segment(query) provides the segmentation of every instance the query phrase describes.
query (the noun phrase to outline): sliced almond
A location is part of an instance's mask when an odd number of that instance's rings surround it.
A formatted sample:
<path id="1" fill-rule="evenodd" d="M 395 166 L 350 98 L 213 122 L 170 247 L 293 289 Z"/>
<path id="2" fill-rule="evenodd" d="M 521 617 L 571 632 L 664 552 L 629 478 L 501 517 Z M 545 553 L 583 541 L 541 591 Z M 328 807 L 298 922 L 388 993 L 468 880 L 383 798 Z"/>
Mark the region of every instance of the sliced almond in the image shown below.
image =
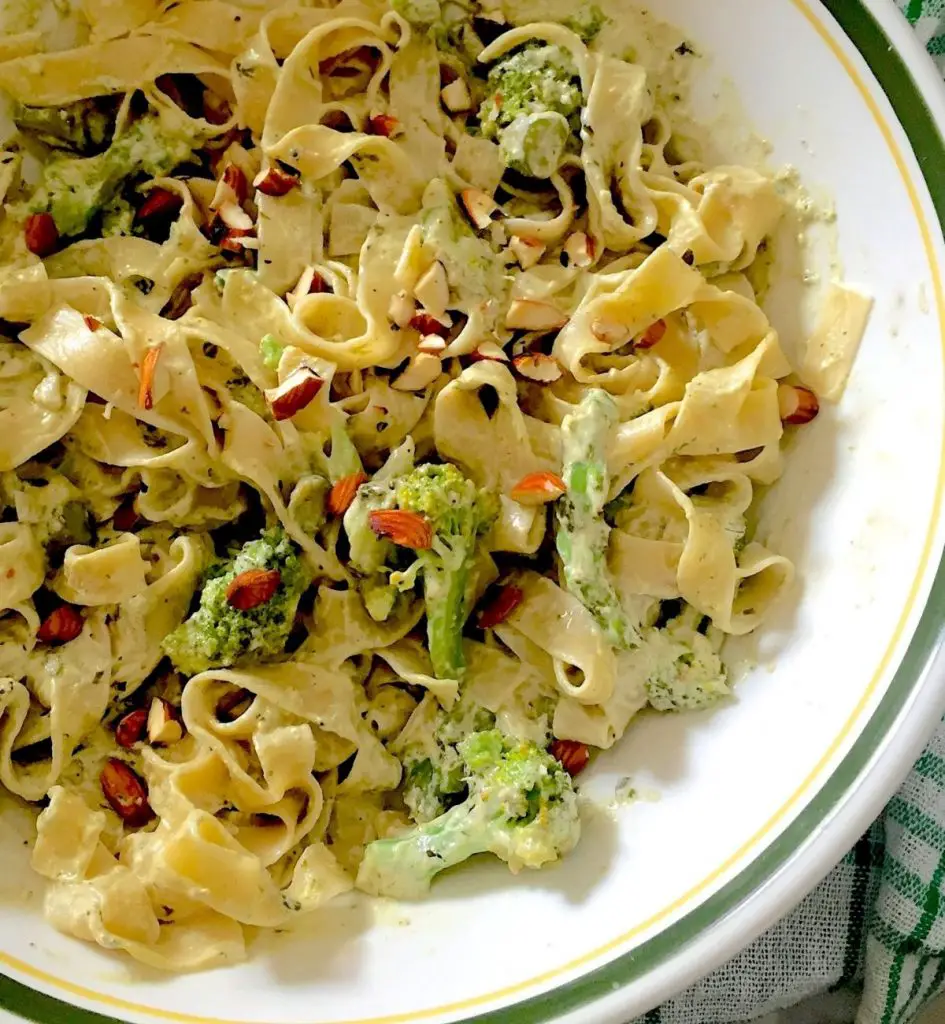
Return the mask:
<path id="1" fill-rule="evenodd" d="M 440 94 L 441 100 L 445 108 L 452 113 L 466 112 L 472 109 L 473 105 L 472 97 L 467 84 L 463 78 L 458 77 L 442 88 Z"/>
<path id="2" fill-rule="evenodd" d="M 438 356 L 445 351 L 447 344 L 446 340 L 438 334 L 428 334 L 422 336 L 417 346 L 419 352 Z"/>
<path id="3" fill-rule="evenodd" d="M 302 365 L 295 370 L 276 388 L 265 391 L 274 418 L 278 421 L 289 419 L 312 402 L 323 386 L 324 380 L 310 367 Z"/>
<path id="4" fill-rule="evenodd" d="M 506 327 L 513 330 L 550 331 L 559 329 L 567 324 L 569 317 L 551 303 L 538 300 L 518 299 L 512 301 L 505 320 Z"/>
<path id="5" fill-rule="evenodd" d="M 788 384 L 780 384 L 778 388 L 778 399 L 781 421 L 790 425 L 801 425 L 809 423 L 819 414 L 820 408 L 819 401 L 813 391 L 805 387 Z"/>
<path id="6" fill-rule="evenodd" d="M 295 287 L 286 296 L 286 301 L 290 309 L 294 310 L 298 302 L 307 295 L 331 292 L 331 288 L 322 276 L 312 267 L 308 265 L 302 273 Z"/>
<path id="7" fill-rule="evenodd" d="M 448 336 L 452 321 L 451 317 L 447 314 L 442 317 L 436 317 L 424 311 L 411 316 L 408 326 L 422 335 L 435 334 L 444 338 Z"/>
<path id="8" fill-rule="evenodd" d="M 422 274 L 414 288 L 414 295 L 418 302 L 432 315 L 438 317 L 445 313 L 449 300 L 449 284 L 445 268 L 441 262 L 436 261 Z"/>
<path id="9" fill-rule="evenodd" d="M 243 171 L 233 163 L 228 162 L 224 168 L 210 204 L 210 209 L 214 211 L 220 210 L 224 205 L 241 204 L 245 201 L 248 192 L 246 177 Z"/>
<path id="10" fill-rule="evenodd" d="M 241 254 L 247 249 L 258 249 L 258 240 L 251 230 L 231 229 L 226 231 L 219 243 L 220 249 L 226 252 Z"/>
<path id="11" fill-rule="evenodd" d="M 654 322 L 634 344 L 634 349 L 645 350 L 650 349 L 659 343 L 665 335 L 667 330 L 667 325 L 665 320 L 661 319 Z"/>
<path id="12" fill-rule="evenodd" d="M 509 247 L 522 269 L 527 270 L 538 263 L 545 251 L 545 245 L 539 240 L 534 238 L 514 235 Z"/>
<path id="13" fill-rule="evenodd" d="M 227 603 L 238 611 L 249 611 L 267 602 L 273 597 L 281 582 L 281 573 L 275 569 L 250 569 L 236 575 L 227 586 L 225 595 Z"/>
<path id="14" fill-rule="evenodd" d="M 147 718 L 147 733 L 149 742 L 154 745 L 169 745 L 177 742 L 183 737 L 183 728 L 172 706 L 165 700 L 156 696 L 151 703 Z"/>
<path id="15" fill-rule="evenodd" d="M 461 204 L 472 225 L 478 230 L 485 230 L 492 222 L 493 216 L 499 211 L 499 207 L 492 197 L 481 189 L 464 189 L 459 196 Z"/>
<path id="16" fill-rule="evenodd" d="M 419 514 L 404 510 L 393 509 L 373 511 L 369 516 L 369 526 L 376 535 L 390 539 L 394 544 L 416 550 L 426 550 L 432 547 L 433 531 L 430 523 Z"/>
<path id="17" fill-rule="evenodd" d="M 148 192 L 147 196 L 137 211 L 135 217 L 138 222 L 147 221 L 153 218 L 170 218 L 176 216 L 183 206 L 183 198 L 177 193 L 161 188 L 153 188 Z"/>
<path id="18" fill-rule="evenodd" d="M 579 268 L 586 268 L 593 264 L 596 257 L 596 243 L 592 237 L 583 232 L 576 232 L 567 239 L 563 248 L 563 252 L 567 257 L 567 265 L 573 265 Z"/>
<path id="19" fill-rule="evenodd" d="M 271 197 L 281 197 L 287 194 L 300 184 L 300 174 L 275 163 L 259 173 L 254 180 L 253 184 L 256 190 L 264 195 Z"/>
<path id="20" fill-rule="evenodd" d="M 591 325 L 591 332 L 596 339 L 612 347 L 619 347 L 628 343 L 632 337 L 629 327 L 621 323 L 603 318 L 596 318 Z"/>
<path id="21" fill-rule="evenodd" d="M 154 403 L 154 387 L 159 359 L 164 348 L 164 343 L 160 342 L 147 350 L 142 360 L 139 381 L 138 403 L 144 410 L 152 410 Z"/>
<path id="22" fill-rule="evenodd" d="M 342 517 L 353 502 L 361 485 L 367 481 L 369 477 L 363 472 L 359 472 L 340 478 L 332 487 L 328 495 L 327 502 L 328 511 L 335 517 Z"/>
<path id="23" fill-rule="evenodd" d="M 404 129 L 399 120 L 394 116 L 387 114 L 378 114 L 368 117 L 366 126 L 367 134 L 371 134 L 387 138 L 394 138 L 402 134 Z"/>
<path id="24" fill-rule="evenodd" d="M 521 505 L 536 506 L 552 502 L 561 497 L 566 491 L 566 484 L 560 476 L 550 472 L 545 471 L 528 474 L 524 477 L 511 489 L 510 497 Z"/>
<path id="25" fill-rule="evenodd" d="M 553 383 L 561 378 L 563 372 L 560 365 L 555 358 L 541 353 L 529 353 L 514 358 L 512 362 L 515 369 L 522 377 L 535 382 L 545 384 Z"/>
<path id="26" fill-rule="evenodd" d="M 416 302 L 403 290 L 393 296 L 388 308 L 388 315 L 391 321 L 402 329 L 408 327 L 416 312 Z"/>
<path id="27" fill-rule="evenodd" d="M 437 356 L 419 351 L 416 355 L 412 356 L 407 367 L 391 384 L 392 389 L 400 391 L 418 391 L 424 389 L 435 381 L 442 371 L 442 365 L 440 360 Z"/>
<path id="28" fill-rule="evenodd" d="M 479 345 L 470 357 L 473 361 L 488 360 L 502 362 L 509 362 L 509 357 L 501 347 L 496 342 L 490 341 L 485 341 Z"/>
<path id="29" fill-rule="evenodd" d="M 224 225 L 230 230 L 251 232 L 254 226 L 253 221 L 237 202 L 225 202 L 218 208 L 218 214 Z"/>
<path id="30" fill-rule="evenodd" d="M 103 326 L 102 322 L 95 317 L 90 315 L 83 316 L 83 321 L 86 327 L 93 333 L 99 330 Z"/>

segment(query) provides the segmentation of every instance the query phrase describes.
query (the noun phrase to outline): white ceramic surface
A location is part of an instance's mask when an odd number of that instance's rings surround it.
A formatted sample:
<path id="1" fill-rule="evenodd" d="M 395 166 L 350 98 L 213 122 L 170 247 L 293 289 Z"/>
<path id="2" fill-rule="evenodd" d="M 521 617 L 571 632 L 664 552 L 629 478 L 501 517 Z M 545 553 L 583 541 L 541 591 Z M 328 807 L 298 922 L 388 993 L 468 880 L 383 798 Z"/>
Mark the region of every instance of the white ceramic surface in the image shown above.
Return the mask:
<path id="1" fill-rule="evenodd" d="M 934 613 L 919 627 L 945 540 L 940 514 L 945 420 L 941 227 L 907 133 L 857 47 L 817 0 L 660 0 L 659 15 L 682 26 L 711 59 L 700 89 L 700 110 L 730 115 L 728 77 L 740 96 L 748 122 L 772 143 L 770 165 L 793 164 L 814 196 L 836 200 L 836 232 L 814 229 L 825 274 L 832 263 L 877 301 L 847 396 L 798 439 L 786 476 L 768 498 L 760 532 L 796 560 L 803 586 L 765 631 L 756 653 L 759 665 L 740 683 L 736 701 L 708 714 L 640 719 L 617 750 L 601 758 L 583 788 L 589 800 L 585 839 L 562 867 L 512 879 L 499 864 L 483 862 L 438 883 L 429 903 L 407 907 L 341 900 L 297 933 L 260 940 L 246 966 L 170 980 L 53 933 L 37 912 L 40 885 L 26 866 L 28 827 L 7 807 L 0 844 L 0 969 L 10 977 L 77 1006 L 137 1021 L 206 1019 L 246 1022 L 460 1019 L 556 992 L 509 1014 L 522 1019 L 626 1020 L 723 960 L 798 900 L 846 850 L 902 777 L 945 703 L 941 670 L 928 666 L 940 639 Z M 945 105 L 936 73 L 889 2 L 834 1 L 858 44 L 870 51 L 880 26 L 895 49 L 876 64 L 876 73 L 913 104 L 915 87 L 895 67 L 897 49 L 942 125 Z M 789 347 L 803 336 L 796 279 L 777 290 L 775 317 Z M 67 1018 L 42 999 L 30 1011 L 17 987 L 0 984 L 0 1003 L 47 1021 Z M 613 807 L 614 784 L 627 775 L 647 798 Z"/>

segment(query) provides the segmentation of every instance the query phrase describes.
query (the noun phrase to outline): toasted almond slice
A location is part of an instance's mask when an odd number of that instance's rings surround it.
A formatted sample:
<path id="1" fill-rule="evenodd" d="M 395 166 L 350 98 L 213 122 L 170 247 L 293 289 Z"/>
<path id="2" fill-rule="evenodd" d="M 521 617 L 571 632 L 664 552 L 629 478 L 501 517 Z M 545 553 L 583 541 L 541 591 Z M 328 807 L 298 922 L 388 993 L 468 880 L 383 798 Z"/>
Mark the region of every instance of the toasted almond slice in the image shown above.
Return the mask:
<path id="1" fill-rule="evenodd" d="M 778 399 L 780 414 L 783 423 L 794 425 L 802 425 L 810 422 L 819 414 L 820 408 L 819 401 L 813 391 L 805 387 L 788 384 L 780 384 L 778 388 Z"/>
<path id="2" fill-rule="evenodd" d="M 559 329 L 566 325 L 569 317 L 551 303 L 537 300 L 521 299 L 514 299 L 511 304 L 505 320 L 506 327 L 510 329 L 537 331 L 550 331 Z"/>
<path id="3" fill-rule="evenodd" d="M 83 321 L 86 327 L 93 333 L 103 327 L 102 322 L 95 317 L 90 315 L 83 316 Z"/>
<path id="4" fill-rule="evenodd" d="M 227 586 L 225 595 L 227 603 L 238 611 L 249 611 L 267 602 L 273 597 L 281 582 L 281 575 L 278 569 L 250 569 L 237 574 Z"/>
<path id="5" fill-rule="evenodd" d="M 233 203 L 239 205 L 246 200 L 248 189 L 246 176 L 242 169 L 232 162 L 228 161 L 224 167 L 210 205 L 210 210 L 219 210 L 224 204 Z"/>
<path id="6" fill-rule="evenodd" d="M 311 266 L 307 266 L 303 271 L 295 287 L 286 296 L 286 301 L 290 309 L 294 310 L 296 305 L 301 299 L 310 294 L 320 294 L 332 291 L 331 287 L 319 273 Z"/>
<path id="7" fill-rule="evenodd" d="M 583 232 L 577 232 L 569 236 L 562 250 L 567 257 L 567 264 L 575 266 L 582 269 L 588 267 L 594 262 L 596 255 L 596 243 L 592 237 Z"/>
<path id="8" fill-rule="evenodd" d="M 124 823 L 132 827 L 140 827 L 146 825 L 154 816 L 148 800 L 148 793 L 146 784 L 126 763 L 115 757 L 109 757 L 100 774 L 100 784 L 104 795 L 112 808 Z"/>
<path id="9" fill-rule="evenodd" d="M 563 372 L 560 365 L 555 358 L 541 353 L 528 353 L 514 358 L 512 362 L 515 369 L 522 377 L 543 384 L 553 383 L 561 378 Z"/>
<path id="10" fill-rule="evenodd" d="M 493 216 L 499 211 L 499 207 L 492 197 L 485 192 L 479 189 L 472 188 L 463 190 L 460 195 L 461 205 L 473 226 L 478 230 L 483 230 L 491 224 Z"/>
<path id="11" fill-rule="evenodd" d="M 427 271 L 420 277 L 414 289 L 414 296 L 428 312 L 434 316 L 438 317 L 445 313 L 449 300 L 449 284 L 445 268 L 441 262 L 435 260 Z"/>
<path id="12" fill-rule="evenodd" d="M 560 762 L 569 775 L 574 776 L 581 772 L 586 766 L 589 760 L 589 751 L 587 745 L 579 741 L 555 739 L 552 743 L 550 749 L 550 754 Z"/>
<path id="13" fill-rule="evenodd" d="M 40 257 L 47 257 L 55 251 L 59 243 L 59 232 L 54 219 L 50 213 L 36 213 L 30 215 L 25 222 L 24 235 L 27 248 L 30 252 Z"/>
<path id="14" fill-rule="evenodd" d="M 154 403 L 154 386 L 159 360 L 165 344 L 160 342 L 147 350 L 142 360 L 139 381 L 138 403 L 144 410 L 152 410 Z"/>
<path id="15" fill-rule="evenodd" d="M 184 201 L 178 193 L 158 187 L 150 190 L 134 216 L 137 221 L 146 221 L 152 218 L 170 218 L 176 215 L 181 209 Z"/>
<path id="16" fill-rule="evenodd" d="M 634 348 L 640 350 L 646 350 L 651 348 L 658 344 L 666 334 L 667 326 L 665 320 L 661 319 L 653 323 L 634 344 Z"/>
<path id="17" fill-rule="evenodd" d="M 425 312 L 419 312 L 410 318 L 409 327 L 417 331 L 422 335 L 436 334 L 444 338 L 448 336 L 452 321 L 447 313 L 442 317 L 437 317 Z"/>
<path id="18" fill-rule="evenodd" d="M 81 633 L 85 622 L 77 609 L 70 605 L 64 604 L 54 609 L 41 624 L 37 631 L 36 638 L 39 642 L 49 644 L 60 644 L 67 643 L 77 638 Z"/>
<path id="19" fill-rule="evenodd" d="M 545 245 L 539 240 L 534 238 L 522 236 L 513 236 L 509 247 L 522 269 L 527 270 L 538 263 L 545 251 Z"/>
<path id="20" fill-rule="evenodd" d="M 432 547 L 433 531 L 430 523 L 419 514 L 404 510 L 392 509 L 374 511 L 369 514 L 369 525 L 376 535 L 390 539 L 396 545 L 417 550 L 426 550 Z"/>
<path id="21" fill-rule="evenodd" d="M 292 372 L 278 387 L 265 392 L 274 417 L 277 421 L 289 419 L 312 402 L 323 386 L 324 380 L 310 367 L 302 365 Z"/>
<path id="22" fill-rule="evenodd" d="M 236 231 L 252 231 L 254 224 L 251 218 L 237 202 L 228 202 L 221 205 L 218 211 L 220 218 L 227 228 Z"/>
<path id="23" fill-rule="evenodd" d="M 417 346 L 419 352 L 438 356 L 447 348 L 447 343 L 445 339 L 437 334 L 428 334 L 422 336 Z"/>
<path id="24" fill-rule="evenodd" d="M 528 474 L 524 477 L 511 489 L 510 497 L 519 503 L 524 505 L 535 506 L 545 504 L 556 500 L 566 492 L 566 484 L 560 476 L 550 472 L 544 471 Z"/>
<path id="25" fill-rule="evenodd" d="M 256 190 L 264 195 L 271 197 L 282 197 L 300 185 L 300 174 L 279 164 L 273 163 L 258 174 L 254 179 L 253 184 Z"/>
<path id="26" fill-rule="evenodd" d="M 147 732 L 149 742 L 154 745 L 170 745 L 180 740 L 183 735 L 183 728 L 172 706 L 169 702 L 159 697 L 154 697 L 151 703 L 147 718 Z"/>
<path id="27" fill-rule="evenodd" d="M 524 594 L 520 587 L 510 584 L 501 587 L 497 594 L 482 607 L 477 616 L 477 624 L 480 629 L 490 629 L 503 623 L 522 602 L 524 598 Z"/>
<path id="28" fill-rule="evenodd" d="M 632 336 L 630 329 L 625 325 L 618 322 L 601 318 L 595 318 L 591 325 L 591 332 L 596 339 L 615 348 L 624 345 L 630 341 Z"/>
<path id="29" fill-rule="evenodd" d="M 441 100 L 445 108 L 452 113 L 457 113 L 471 110 L 473 105 L 472 97 L 467 84 L 463 78 L 458 77 L 442 88 L 440 94 Z"/>
<path id="30" fill-rule="evenodd" d="M 409 325 L 416 312 L 416 302 L 403 290 L 393 296 L 389 305 L 388 314 L 391 321 L 402 329 Z"/>
<path id="31" fill-rule="evenodd" d="M 332 486 L 327 499 L 328 511 L 335 517 L 342 517 L 353 502 L 361 485 L 368 480 L 368 476 L 362 471 L 341 478 Z"/>
<path id="32" fill-rule="evenodd" d="M 397 118 L 389 114 L 379 114 L 368 117 L 366 128 L 367 134 L 371 134 L 388 138 L 395 138 L 403 133 L 403 127 Z"/>
<path id="33" fill-rule="evenodd" d="M 469 356 L 473 361 L 488 360 L 502 362 L 509 362 L 509 357 L 501 347 L 495 342 L 487 340 L 479 345 L 475 351 Z"/>
<path id="34" fill-rule="evenodd" d="M 129 749 L 142 739 L 147 725 L 148 713 L 145 709 L 136 709 L 123 716 L 118 722 L 115 729 L 115 738 L 118 745 L 125 749 Z"/>
<path id="35" fill-rule="evenodd" d="M 442 365 L 440 360 L 437 356 L 419 351 L 416 355 L 412 356 L 407 367 L 391 384 L 392 389 L 400 391 L 419 391 L 433 383 L 442 371 Z"/>

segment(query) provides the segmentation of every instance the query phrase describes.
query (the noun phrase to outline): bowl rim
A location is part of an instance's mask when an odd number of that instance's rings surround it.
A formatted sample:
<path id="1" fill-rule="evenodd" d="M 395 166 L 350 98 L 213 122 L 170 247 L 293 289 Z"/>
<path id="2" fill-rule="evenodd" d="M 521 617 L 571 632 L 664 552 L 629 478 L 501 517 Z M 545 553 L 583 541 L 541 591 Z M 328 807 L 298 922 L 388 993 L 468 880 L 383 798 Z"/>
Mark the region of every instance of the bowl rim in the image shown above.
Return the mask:
<path id="1" fill-rule="evenodd" d="M 887 690 L 850 749 L 809 802 L 781 834 L 715 893 L 657 934 L 605 964 L 543 992 L 477 1015 L 459 1016 L 464 1004 L 404 1014 L 386 1020 L 452 1019 L 461 1024 L 536 1024 L 553 1021 L 563 1024 L 622 1022 L 655 1006 L 729 959 L 803 899 L 858 839 L 898 787 L 945 713 L 945 555 L 941 556 L 919 622 Z M 810 19 L 809 3 L 828 16 L 858 51 L 890 103 L 916 157 L 941 229 L 945 227 L 945 92 L 941 77 L 916 35 L 891 0 L 789 0 Z M 0 976 L 0 1008 L 25 1019 L 52 1024 L 111 1024 L 116 1019 L 33 988 L 11 977 L 5 964 Z M 180 1012 L 156 1011 L 78 988 L 75 995 L 154 1019 L 207 1022 Z M 474 1000 L 502 999 L 502 992 Z"/>

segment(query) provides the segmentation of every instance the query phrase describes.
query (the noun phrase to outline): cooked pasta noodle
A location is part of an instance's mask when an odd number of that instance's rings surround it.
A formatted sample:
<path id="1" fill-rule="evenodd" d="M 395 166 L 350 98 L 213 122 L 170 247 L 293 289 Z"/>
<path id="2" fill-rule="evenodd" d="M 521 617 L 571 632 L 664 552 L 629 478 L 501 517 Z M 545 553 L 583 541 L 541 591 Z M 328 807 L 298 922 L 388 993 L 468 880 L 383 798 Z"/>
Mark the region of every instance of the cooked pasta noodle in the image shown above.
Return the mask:
<path id="1" fill-rule="evenodd" d="M 83 45 L 59 51 L 29 31 L 0 46 L 0 85 L 13 103 L 16 128 L 0 157 L 0 782 L 20 799 L 41 803 L 32 866 L 48 881 L 46 916 L 61 931 L 171 972 L 202 969 L 244 958 L 249 928 L 281 928 L 353 888 L 396 897 L 420 896 L 438 869 L 485 850 L 519 870 L 565 855 L 581 832 L 571 780 L 593 749 L 613 746 L 639 712 L 701 708 L 731 692 L 720 650 L 724 637 L 754 631 L 791 584 L 794 566 L 751 532 L 760 489 L 780 477 L 785 434 L 841 395 L 869 314 L 869 300 L 836 284 L 795 376 L 750 281 L 786 209 L 777 179 L 759 168 L 705 165 L 678 152 L 673 106 L 595 4 L 558 21 L 534 21 L 516 0 L 490 9 L 426 0 L 350 0 L 317 6 L 216 0 L 81 0 L 74 13 Z"/>

